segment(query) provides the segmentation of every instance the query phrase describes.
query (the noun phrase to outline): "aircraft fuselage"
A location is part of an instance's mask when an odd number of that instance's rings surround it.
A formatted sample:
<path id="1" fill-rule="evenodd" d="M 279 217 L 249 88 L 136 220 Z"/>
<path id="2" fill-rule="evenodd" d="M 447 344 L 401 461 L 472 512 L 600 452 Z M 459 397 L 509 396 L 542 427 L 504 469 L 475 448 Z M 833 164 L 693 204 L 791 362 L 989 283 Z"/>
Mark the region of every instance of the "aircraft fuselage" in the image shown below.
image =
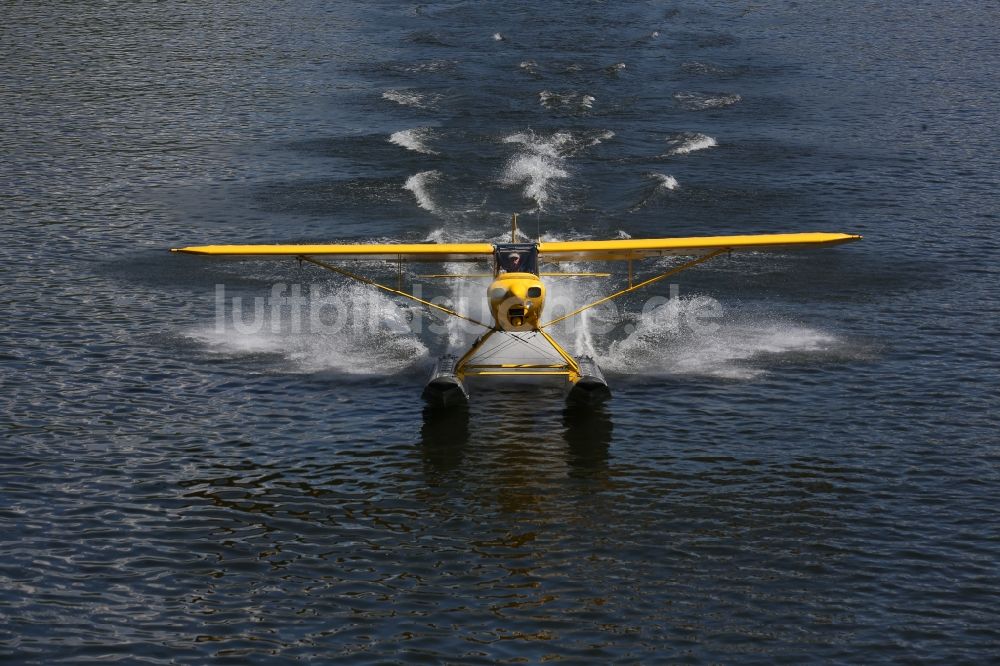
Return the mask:
<path id="1" fill-rule="evenodd" d="M 487 293 L 490 310 L 495 324 L 503 330 L 514 331 L 536 330 L 539 326 L 545 298 L 545 287 L 538 275 L 522 272 L 520 273 L 500 273 L 489 286 Z"/>
<path id="2" fill-rule="evenodd" d="M 537 244 L 529 243 L 496 244 L 494 252 L 494 279 L 488 288 L 487 295 L 491 314 L 495 325 L 502 330 L 513 331 L 538 330 L 546 293 L 545 287 L 538 274 L 538 253 Z"/>

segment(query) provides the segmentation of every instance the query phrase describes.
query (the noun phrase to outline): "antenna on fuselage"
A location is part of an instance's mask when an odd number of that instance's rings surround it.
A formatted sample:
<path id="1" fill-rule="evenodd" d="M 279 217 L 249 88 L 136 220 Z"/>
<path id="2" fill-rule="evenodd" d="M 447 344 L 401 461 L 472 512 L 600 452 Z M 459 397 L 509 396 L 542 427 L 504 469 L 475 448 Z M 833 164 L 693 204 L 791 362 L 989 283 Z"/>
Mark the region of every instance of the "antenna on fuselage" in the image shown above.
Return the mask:
<path id="1" fill-rule="evenodd" d="M 516 244 L 517 240 L 516 236 L 517 234 L 517 220 L 518 216 L 517 213 L 513 213 L 511 223 L 511 242 Z"/>

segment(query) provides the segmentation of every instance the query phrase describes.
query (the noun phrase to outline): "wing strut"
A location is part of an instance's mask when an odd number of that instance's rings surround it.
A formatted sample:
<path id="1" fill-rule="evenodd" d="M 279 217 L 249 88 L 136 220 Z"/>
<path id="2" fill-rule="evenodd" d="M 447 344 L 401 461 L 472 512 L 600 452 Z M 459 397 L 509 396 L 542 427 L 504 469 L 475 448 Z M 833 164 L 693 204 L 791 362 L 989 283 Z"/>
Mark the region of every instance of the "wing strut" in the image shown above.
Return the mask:
<path id="1" fill-rule="evenodd" d="M 413 294 L 378 283 L 370 279 L 306 255 L 298 255 L 299 260 L 308 262 L 334 272 L 395 295 L 405 297 L 428 307 L 465 320 L 488 329 L 493 329 L 493 327 L 450 309 L 419 298 Z M 401 282 L 401 262 L 397 277 Z"/>
<path id="2" fill-rule="evenodd" d="M 539 326 L 540 330 L 558 323 L 576 315 L 586 310 L 637 290 L 679 273 L 711 259 L 723 253 L 728 252 L 730 248 L 720 248 L 699 257 L 642 282 L 631 286 L 631 270 L 630 274 L 630 287 L 605 297 Z"/>

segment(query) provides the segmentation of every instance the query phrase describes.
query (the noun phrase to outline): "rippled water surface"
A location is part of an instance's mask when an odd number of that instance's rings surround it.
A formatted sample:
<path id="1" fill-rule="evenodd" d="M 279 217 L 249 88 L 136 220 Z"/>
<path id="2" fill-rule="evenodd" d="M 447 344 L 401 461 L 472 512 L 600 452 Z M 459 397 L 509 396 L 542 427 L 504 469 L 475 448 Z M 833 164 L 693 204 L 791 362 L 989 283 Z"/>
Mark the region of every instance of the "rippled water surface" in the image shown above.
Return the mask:
<path id="1" fill-rule="evenodd" d="M 996 12 L 986 3 L 706 2 L 404 3 L 1 3 L 0 8 L 0 234 L 5 313 L 0 329 L 0 658 L 13 663 L 387 661 L 851 662 L 987 662 L 1000 646 L 997 435 L 998 185 Z M 572 239 L 830 230 L 865 234 L 864 242 L 824 251 L 734 256 L 701 266 L 645 295 L 590 314 L 580 325 L 555 329 L 573 352 L 593 354 L 607 372 L 615 398 L 600 412 L 567 411 L 558 387 L 475 385 L 468 411 L 425 413 L 418 394 L 435 355 L 469 341 L 470 332 L 295 261 L 216 261 L 167 253 L 171 246 L 208 243 L 500 240 L 513 211 L 530 237 Z M 346 323 L 338 332 L 293 326 L 290 306 L 255 320 L 252 305 L 291 285 Z M 481 283 L 424 281 L 422 292 L 471 311 L 481 307 Z M 618 272 L 609 282 L 560 280 L 549 286 L 568 308 L 625 282 Z"/>

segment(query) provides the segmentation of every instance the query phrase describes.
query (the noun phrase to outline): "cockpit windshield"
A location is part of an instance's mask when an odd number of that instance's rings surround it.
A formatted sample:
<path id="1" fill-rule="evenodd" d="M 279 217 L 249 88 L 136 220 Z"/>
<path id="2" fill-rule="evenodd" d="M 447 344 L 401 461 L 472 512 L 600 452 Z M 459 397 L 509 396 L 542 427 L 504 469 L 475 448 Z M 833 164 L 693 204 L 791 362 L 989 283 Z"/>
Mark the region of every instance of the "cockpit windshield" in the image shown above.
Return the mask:
<path id="1" fill-rule="evenodd" d="M 538 254 L 537 245 L 522 243 L 520 244 L 496 244 L 494 253 L 495 265 L 495 274 L 510 272 L 538 274 Z"/>

